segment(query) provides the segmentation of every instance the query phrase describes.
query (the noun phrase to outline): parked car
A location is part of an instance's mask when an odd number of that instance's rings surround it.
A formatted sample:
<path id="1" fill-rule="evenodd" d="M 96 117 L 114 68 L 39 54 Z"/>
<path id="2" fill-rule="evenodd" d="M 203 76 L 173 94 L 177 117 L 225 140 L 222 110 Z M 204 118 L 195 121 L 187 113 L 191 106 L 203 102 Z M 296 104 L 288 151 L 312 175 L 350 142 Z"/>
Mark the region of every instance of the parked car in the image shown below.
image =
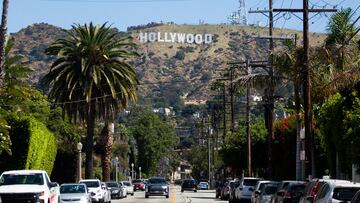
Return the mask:
<path id="1" fill-rule="evenodd" d="M 313 201 L 315 198 L 319 188 L 325 183 L 323 179 L 314 179 L 310 181 L 309 181 L 306 186 L 305 190 L 305 194 L 301 197 L 299 203 L 313 203 Z"/>
<path id="2" fill-rule="evenodd" d="M 164 196 L 167 198 L 169 198 L 169 186 L 166 181 L 165 178 L 161 177 L 153 177 L 148 180 L 148 184 L 146 185 L 145 194 L 145 198 L 149 198 L 149 196 Z"/>
<path id="3" fill-rule="evenodd" d="M 221 196 L 221 191 L 223 187 L 224 183 L 223 181 L 217 181 L 215 182 L 215 186 L 216 196 L 215 194 L 216 198 L 222 197 Z"/>
<path id="4" fill-rule="evenodd" d="M 121 191 L 122 197 L 120 198 L 126 198 L 128 193 L 127 190 L 127 186 L 121 182 L 118 182 L 119 187 Z"/>
<path id="5" fill-rule="evenodd" d="M 102 182 L 101 184 L 101 188 L 103 192 L 104 196 L 104 203 L 111 203 L 111 192 L 109 188 L 107 187 L 106 183 Z"/>
<path id="6" fill-rule="evenodd" d="M 351 203 L 360 203 L 360 189 L 354 196 L 351 201 Z"/>
<path id="7" fill-rule="evenodd" d="M 143 191 L 145 190 L 145 185 L 143 181 L 141 180 L 135 179 L 137 180 L 132 180 L 132 183 L 134 187 L 134 191 L 140 190 Z"/>
<path id="8" fill-rule="evenodd" d="M 350 202 L 355 195 L 360 189 L 360 184 L 356 184 L 349 181 L 333 180 L 327 180 L 324 185 L 320 188 L 314 200 L 314 203 L 331 203 Z"/>
<path id="9" fill-rule="evenodd" d="M 235 195 L 235 188 L 239 186 L 240 184 L 240 180 L 236 179 L 233 182 L 232 180 L 228 186 L 229 188 L 229 199 L 228 197 L 229 203 L 233 203 L 236 202 Z"/>
<path id="10" fill-rule="evenodd" d="M 304 195 L 306 186 L 305 182 L 290 182 L 284 190 L 284 194 L 282 196 L 281 195 L 279 200 L 280 202 L 281 203 L 298 203 L 300 199 L 300 197 Z"/>
<path id="11" fill-rule="evenodd" d="M 91 194 L 89 193 L 88 192 L 85 184 L 80 184 L 74 183 L 72 184 L 62 184 L 60 187 L 60 199 L 61 203 L 71 202 L 84 203 L 91 203 Z"/>
<path id="12" fill-rule="evenodd" d="M 27 202 L 37 202 L 50 203 L 50 197 L 54 197 L 52 203 L 60 203 L 60 196 L 59 185 L 55 182 L 51 182 L 48 175 L 46 171 L 38 170 L 16 170 L 14 171 L 9 171 L 3 172 L 0 178 L 0 198 L 2 199 L 2 203 Z"/>
<path id="13" fill-rule="evenodd" d="M 122 190 L 119 186 L 120 185 L 116 182 L 106 182 L 107 187 L 110 189 L 111 194 L 111 198 L 114 199 L 119 199 L 123 197 Z"/>
<path id="14" fill-rule="evenodd" d="M 230 192 L 231 184 L 233 184 L 236 182 L 232 180 L 229 180 L 225 182 L 222 188 L 221 193 L 220 199 L 223 200 L 228 200 L 230 196 Z"/>
<path id="15" fill-rule="evenodd" d="M 278 187 L 278 183 L 274 184 L 266 184 L 264 188 L 261 189 L 263 190 L 257 191 L 258 195 L 257 199 L 256 197 L 256 202 L 259 203 L 270 203 L 271 201 L 272 196 L 276 193 Z"/>
<path id="16" fill-rule="evenodd" d="M 280 200 L 282 200 L 284 195 L 285 195 L 285 190 L 287 186 L 291 183 L 295 183 L 299 181 L 293 181 L 285 180 L 287 181 L 282 181 L 280 182 L 278 187 L 276 193 L 272 196 L 271 203 L 281 203 Z"/>
<path id="17" fill-rule="evenodd" d="M 127 194 L 130 194 L 132 197 L 134 194 L 134 187 L 130 181 L 122 181 L 123 185 L 125 185 L 127 190 Z"/>
<path id="18" fill-rule="evenodd" d="M 174 181 L 174 184 L 177 185 L 181 186 L 181 185 L 183 181 L 182 179 L 178 179 Z"/>
<path id="19" fill-rule="evenodd" d="M 257 182 L 263 179 L 259 178 L 247 177 L 244 177 L 240 180 L 240 184 L 235 188 L 234 195 L 234 200 L 237 202 L 244 201 L 250 203 L 251 201 L 252 192 L 254 192 L 254 188 Z"/>
<path id="20" fill-rule="evenodd" d="M 84 179 L 79 181 L 79 183 L 81 183 L 85 184 L 87 188 L 89 193 L 93 193 L 95 194 L 91 196 L 92 202 L 104 202 L 104 194 L 101 187 L 101 183 L 99 179 Z"/>
<path id="21" fill-rule="evenodd" d="M 267 187 L 265 186 L 270 184 L 275 185 L 278 183 L 278 182 L 266 180 L 260 180 L 262 181 L 258 181 L 254 187 L 254 191 L 252 193 L 251 199 L 251 203 L 260 203 L 259 198 L 259 197 L 262 192 L 263 188 Z"/>
<path id="22" fill-rule="evenodd" d="M 192 191 L 197 192 L 197 185 L 195 180 L 193 179 L 185 179 L 182 184 L 181 187 L 181 192 L 188 191 Z"/>
<path id="23" fill-rule="evenodd" d="M 208 190 L 209 188 L 209 183 L 207 182 L 200 182 L 198 185 L 198 189 L 201 190 Z"/>

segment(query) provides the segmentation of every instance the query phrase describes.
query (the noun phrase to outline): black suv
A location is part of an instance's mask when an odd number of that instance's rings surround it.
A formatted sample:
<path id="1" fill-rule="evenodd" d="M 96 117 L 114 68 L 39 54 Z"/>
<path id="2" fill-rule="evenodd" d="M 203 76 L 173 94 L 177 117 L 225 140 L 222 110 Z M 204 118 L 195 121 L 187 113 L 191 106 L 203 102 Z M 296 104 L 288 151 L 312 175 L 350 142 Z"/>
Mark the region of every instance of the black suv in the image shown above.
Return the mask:
<path id="1" fill-rule="evenodd" d="M 188 190 L 192 191 L 197 192 L 197 185 L 195 180 L 191 179 L 185 179 L 182 184 L 181 187 L 181 192 L 186 191 L 184 190 Z"/>

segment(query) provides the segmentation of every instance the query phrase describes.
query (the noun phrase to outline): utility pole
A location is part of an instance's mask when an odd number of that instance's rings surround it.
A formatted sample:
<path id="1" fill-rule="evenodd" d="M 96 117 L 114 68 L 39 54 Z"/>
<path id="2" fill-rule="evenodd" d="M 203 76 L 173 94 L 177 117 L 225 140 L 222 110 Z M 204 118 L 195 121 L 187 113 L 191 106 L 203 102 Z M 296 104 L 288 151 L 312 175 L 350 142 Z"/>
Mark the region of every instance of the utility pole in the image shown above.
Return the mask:
<path id="1" fill-rule="evenodd" d="M 248 160 L 248 174 L 251 178 L 252 174 L 252 164 L 251 141 L 251 128 L 250 124 L 251 120 L 250 115 L 250 82 L 248 81 L 246 85 L 247 87 L 247 94 L 246 98 L 247 102 L 246 109 L 246 126 L 247 124 L 246 130 L 247 134 L 247 138 Z M 246 63 L 247 70 L 247 74 L 250 75 L 251 73 L 250 61 L 248 59 Z"/>
<path id="2" fill-rule="evenodd" d="M 309 13 L 332 12 L 336 12 L 338 9 L 309 9 L 309 0 L 303 0 L 303 9 L 272 9 L 272 0 L 269 0 L 269 10 L 263 10 L 251 11 L 248 13 L 270 13 L 269 18 L 271 18 L 271 13 L 275 12 L 279 13 L 283 12 L 298 13 L 303 13 L 303 43 L 304 52 L 303 67 L 303 71 L 302 69 L 304 83 L 303 84 L 304 109 L 305 125 L 305 135 L 307 142 L 307 154 L 310 154 L 311 174 L 316 175 L 315 162 L 314 142 L 314 138 L 312 134 L 312 119 L 313 115 L 312 111 L 311 92 L 311 84 L 309 66 Z M 269 23 L 271 24 L 272 19 Z"/>
<path id="3" fill-rule="evenodd" d="M 226 135 L 227 131 L 226 116 L 226 86 L 224 82 L 223 84 L 223 140 L 225 140 Z"/>
<path id="4" fill-rule="evenodd" d="M 230 98 L 231 102 L 230 100 L 231 116 L 231 132 L 234 132 L 235 119 L 234 106 L 234 87 L 233 83 L 234 75 L 234 67 L 231 67 L 230 72 Z"/>

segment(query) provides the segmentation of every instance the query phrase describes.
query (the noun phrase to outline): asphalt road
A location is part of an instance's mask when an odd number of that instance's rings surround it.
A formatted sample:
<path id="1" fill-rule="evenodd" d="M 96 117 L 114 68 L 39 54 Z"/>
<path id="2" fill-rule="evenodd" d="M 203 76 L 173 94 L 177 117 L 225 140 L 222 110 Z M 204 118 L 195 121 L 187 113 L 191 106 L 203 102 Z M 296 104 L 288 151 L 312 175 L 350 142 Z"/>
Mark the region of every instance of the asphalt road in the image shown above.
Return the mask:
<path id="1" fill-rule="evenodd" d="M 161 197 L 151 196 L 147 199 L 145 199 L 145 195 L 144 192 L 135 192 L 135 196 L 129 196 L 126 198 L 118 200 L 112 200 L 112 203 L 225 203 L 228 201 L 222 201 L 219 199 L 215 199 L 215 191 L 213 190 L 204 190 L 196 192 L 184 191 L 186 192 L 181 193 L 180 188 L 181 187 L 176 186 L 172 186 L 170 190 L 170 196 L 168 199 L 164 197 Z"/>

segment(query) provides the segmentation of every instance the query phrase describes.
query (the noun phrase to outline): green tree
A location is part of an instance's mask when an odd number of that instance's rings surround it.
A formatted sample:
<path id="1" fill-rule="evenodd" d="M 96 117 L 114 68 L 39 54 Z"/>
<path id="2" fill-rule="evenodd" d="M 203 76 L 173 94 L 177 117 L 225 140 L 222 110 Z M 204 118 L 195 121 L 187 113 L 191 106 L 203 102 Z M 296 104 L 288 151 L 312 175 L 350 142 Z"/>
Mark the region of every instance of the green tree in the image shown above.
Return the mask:
<path id="1" fill-rule="evenodd" d="M 167 123 L 161 120 L 157 115 L 152 112 L 150 108 L 142 107 L 136 107 L 131 109 L 130 115 L 126 123 L 129 131 L 130 136 L 131 136 L 135 139 L 137 151 L 137 166 L 142 166 L 143 172 L 149 175 L 161 175 L 158 173 L 168 170 L 172 169 L 171 160 L 176 158 L 174 150 L 178 142 L 178 138 L 175 132 L 174 128 Z"/>
<path id="2" fill-rule="evenodd" d="M 52 64 L 50 71 L 44 78 L 44 83 L 50 86 L 49 97 L 56 103 L 60 105 L 72 121 L 77 122 L 86 122 L 87 133 L 85 149 L 86 153 L 85 176 L 89 178 L 93 177 L 93 147 L 95 120 L 101 118 L 105 120 L 106 126 L 114 119 L 119 111 L 126 106 L 129 100 L 136 101 L 136 86 L 138 82 L 134 68 L 126 61 L 129 57 L 138 56 L 135 52 L 127 51 L 126 48 L 134 46 L 130 38 L 117 38 L 117 34 L 111 31 L 111 27 L 104 24 L 101 26 L 96 26 L 91 23 L 83 25 L 76 24 L 72 26 L 72 30 L 67 32 L 67 38 L 57 40 L 46 49 L 46 54 L 50 55 L 57 56 L 57 60 Z M 110 158 L 104 161 L 105 170 L 109 169 L 110 163 Z M 106 175 L 110 172 L 106 170 Z M 106 180 L 108 176 L 103 177 Z"/>

